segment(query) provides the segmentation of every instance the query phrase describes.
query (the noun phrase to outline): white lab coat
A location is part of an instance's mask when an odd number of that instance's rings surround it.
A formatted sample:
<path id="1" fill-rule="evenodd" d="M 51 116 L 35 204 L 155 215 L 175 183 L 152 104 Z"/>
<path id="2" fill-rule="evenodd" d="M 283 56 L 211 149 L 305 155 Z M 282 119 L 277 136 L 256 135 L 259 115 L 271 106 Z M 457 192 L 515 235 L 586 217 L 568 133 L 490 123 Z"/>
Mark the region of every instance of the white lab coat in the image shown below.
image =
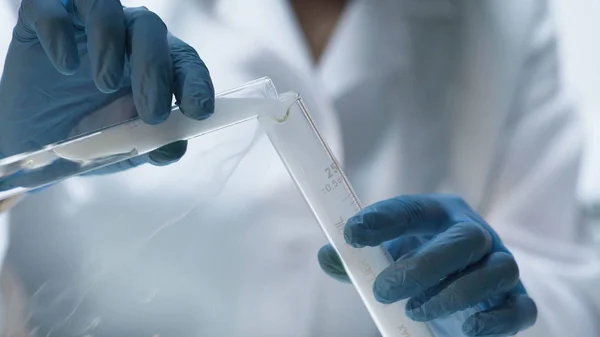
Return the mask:
<path id="1" fill-rule="evenodd" d="M 148 6 L 165 20 L 171 31 L 195 47 L 211 71 L 218 92 L 262 76 L 271 76 L 280 91 L 295 90 L 304 96 L 320 128 L 338 156 L 364 204 L 400 194 L 450 192 L 461 195 L 486 218 L 516 257 L 524 284 L 539 307 L 538 324 L 520 336 L 600 336 L 599 307 L 600 264 L 592 246 L 588 230 L 578 218 L 576 187 L 581 148 L 581 132 L 578 118 L 564 94 L 558 74 L 557 39 L 546 1 L 357 0 L 350 2 L 319 65 L 314 67 L 288 3 L 282 0 L 159 1 L 140 0 L 123 3 Z M 303 260 L 325 241 L 317 231 L 299 229 L 303 220 L 280 195 L 269 195 L 270 184 L 255 198 L 264 203 L 276 199 L 288 208 L 280 213 L 265 207 L 256 218 L 266 227 L 259 234 L 270 233 L 269 237 L 214 231 L 228 236 L 202 240 L 206 253 L 219 249 L 222 240 L 237 242 L 241 234 L 253 243 L 249 251 L 231 253 L 232 261 L 266 259 L 273 270 L 244 269 L 238 277 L 248 281 L 234 286 L 241 308 L 214 310 L 211 332 L 220 331 L 221 336 L 374 336 L 378 334 L 351 287 L 340 285 L 322 276 L 314 260 Z M 105 220 L 98 210 L 108 190 L 128 184 L 128 173 L 110 177 L 76 179 L 29 198 L 20 204 L 5 221 L 15 226 L 29 226 L 32 222 L 77 226 L 84 220 L 88 226 L 101 226 Z M 131 219 L 144 219 L 144 193 L 161 193 L 172 198 L 174 204 L 193 197 L 194 190 L 171 190 L 167 182 L 155 190 L 140 190 L 139 182 L 121 189 L 121 202 L 130 205 Z M 267 246 L 282 253 L 275 256 L 260 247 Z M 296 221 L 298 226 L 283 227 L 277 224 Z M 179 174 L 186 169 L 162 168 Z M 461 331 L 454 330 L 448 335 L 459 336 Z M 166 173 L 159 179 L 170 180 Z M 284 308 L 280 303 L 294 303 Z"/>

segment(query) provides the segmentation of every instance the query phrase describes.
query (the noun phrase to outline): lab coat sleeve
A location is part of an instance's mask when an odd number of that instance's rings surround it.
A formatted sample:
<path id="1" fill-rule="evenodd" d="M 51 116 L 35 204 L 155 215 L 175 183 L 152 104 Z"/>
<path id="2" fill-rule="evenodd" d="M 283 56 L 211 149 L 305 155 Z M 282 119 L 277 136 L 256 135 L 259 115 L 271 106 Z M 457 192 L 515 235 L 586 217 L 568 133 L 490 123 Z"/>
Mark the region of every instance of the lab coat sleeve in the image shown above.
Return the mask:
<path id="1" fill-rule="evenodd" d="M 498 232 L 515 257 L 519 265 L 522 279 L 530 295 L 537 303 L 539 315 L 536 326 L 519 335 L 540 337 L 579 336 L 600 336 L 600 290 L 600 262 L 591 239 L 589 229 L 579 215 L 577 199 L 577 186 L 582 148 L 582 132 L 576 112 L 565 96 L 560 76 L 557 35 L 545 4 L 535 15 L 527 42 L 528 49 L 521 68 L 512 109 L 501 137 L 501 142 L 490 187 L 487 191 L 486 219 Z"/>

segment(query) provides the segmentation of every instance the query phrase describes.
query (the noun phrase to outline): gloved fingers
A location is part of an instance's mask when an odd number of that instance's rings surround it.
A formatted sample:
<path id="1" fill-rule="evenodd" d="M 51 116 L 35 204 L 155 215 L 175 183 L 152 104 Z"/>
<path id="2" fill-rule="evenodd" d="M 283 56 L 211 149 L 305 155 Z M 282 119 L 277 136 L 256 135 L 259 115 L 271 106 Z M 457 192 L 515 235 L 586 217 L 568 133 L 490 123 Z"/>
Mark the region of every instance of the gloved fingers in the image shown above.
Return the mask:
<path id="1" fill-rule="evenodd" d="M 347 274 L 340 258 L 336 250 L 329 244 L 322 247 L 318 252 L 318 258 L 319 264 L 322 270 L 329 276 L 333 278 L 338 281 L 346 283 L 350 283 L 350 280 Z"/>
<path id="2" fill-rule="evenodd" d="M 173 64 L 167 39 L 167 28 L 163 21 L 154 13 L 144 8 L 124 8 L 127 31 L 127 53 L 131 70 L 131 83 L 135 106 L 141 119 L 148 124 L 157 124 L 166 120 L 170 113 L 173 93 Z"/>
<path id="3" fill-rule="evenodd" d="M 176 141 L 178 142 L 171 143 L 149 153 L 148 154 L 148 162 L 154 165 L 161 166 L 168 165 L 174 163 L 178 161 L 183 157 L 187 150 L 188 141 Z"/>
<path id="4" fill-rule="evenodd" d="M 321 269 L 329 276 L 341 282 L 347 283 L 351 282 L 346 272 L 340 257 L 337 252 L 331 244 L 327 244 L 318 251 L 318 259 Z M 420 241 L 414 237 L 403 237 L 390 242 L 386 242 L 384 246 L 392 257 L 404 255 L 404 252 L 408 252 L 414 249 L 420 245 Z"/>
<path id="5" fill-rule="evenodd" d="M 187 149 L 187 141 L 178 141 L 164 146 L 149 153 L 116 163 L 87 173 L 84 175 L 98 175 L 111 174 L 131 169 L 147 163 L 157 166 L 165 166 L 179 161 L 185 153 Z"/>
<path id="6" fill-rule="evenodd" d="M 503 252 L 498 252 L 490 255 L 480 262 L 446 279 L 439 284 L 412 298 L 406 304 L 407 315 L 412 319 L 418 321 L 427 321 L 446 316 L 475 306 L 484 301 L 513 290 L 519 282 L 519 273 L 517 264 L 511 255 Z"/>
<path id="7" fill-rule="evenodd" d="M 215 103 L 215 94 L 213 84 L 208 69 L 195 50 L 191 46 L 169 33 L 168 38 L 173 62 L 174 74 L 174 92 L 177 104 L 184 115 L 197 120 L 205 119 L 214 113 Z"/>
<path id="8" fill-rule="evenodd" d="M 423 242 L 429 241 L 430 238 L 424 238 L 412 236 L 404 236 L 384 243 L 384 246 L 387 250 L 389 254 L 395 261 L 418 248 L 423 244 Z"/>
<path id="9" fill-rule="evenodd" d="M 442 232 L 452 225 L 453 221 L 448 213 L 441 196 L 415 195 L 417 196 L 402 196 L 382 201 L 369 206 L 347 221 L 344 233 L 347 242 L 356 247 L 375 246 L 403 235 L 413 236 L 417 235 L 436 234 Z"/>
<path id="10" fill-rule="evenodd" d="M 125 57 L 126 35 L 124 14 L 122 4 L 117 0 L 70 0 L 69 8 L 73 10 L 84 26 L 87 39 L 87 48 L 94 81 L 98 89 L 105 93 L 111 93 L 119 89 L 122 78 L 123 80 L 125 65 Z"/>
<path id="11" fill-rule="evenodd" d="M 19 22 L 15 28 L 15 38 L 24 41 L 29 41 L 37 38 L 49 59 L 55 68 L 60 72 L 66 75 L 73 74 L 79 66 L 80 62 L 72 19 L 69 14 L 60 1 L 36 0 L 23 0 L 19 12 Z"/>
<path id="12" fill-rule="evenodd" d="M 464 323 L 462 329 L 464 334 L 470 337 L 486 337 L 511 336 L 534 325 L 537 319 L 537 308 L 535 302 L 528 296 L 523 294 L 513 296 L 509 296 L 504 304 L 482 312 L 477 313 L 469 317 Z"/>
<path id="13" fill-rule="evenodd" d="M 332 245 L 329 244 L 322 247 L 318 252 L 318 259 L 321 269 L 329 276 L 341 282 L 347 283 L 351 282 L 346 272 L 340 257 Z M 402 237 L 384 244 L 385 249 L 387 249 L 390 255 L 395 259 L 411 251 L 421 245 L 421 241 L 415 237 Z"/>
<path id="14" fill-rule="evenodd" d="M 374 284 L 373 290 L 377 299 L 384 303 L 389 303 L 415 296 L 432 287 L 439 284 L 440 280 L 464 269 L 480 260 L 492 251 L 492 240 L 490 234 L 482 227 L 476 224 L 468 223 L 459 223 L 399 259 L 379 274 Z M 492 261 L 497 260 L 493 257 Z"/>

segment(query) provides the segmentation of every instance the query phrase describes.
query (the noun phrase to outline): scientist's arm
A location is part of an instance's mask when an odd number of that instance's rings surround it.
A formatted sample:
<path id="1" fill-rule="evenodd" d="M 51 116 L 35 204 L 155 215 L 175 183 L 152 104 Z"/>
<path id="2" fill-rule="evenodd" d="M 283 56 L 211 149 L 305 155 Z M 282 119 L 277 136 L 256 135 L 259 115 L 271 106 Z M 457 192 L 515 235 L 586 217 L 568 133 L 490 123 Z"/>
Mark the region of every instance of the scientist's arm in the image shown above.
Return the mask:
<path id="1" fill-rule="evenodd" d="M 484 211 L 481 217 L 457 200 L 452 202 L 442 201 L 443 196 L 410 196 L 385 201 L 368 208 L 348 223 L 346 230 L 349 243 L 375 245 L 396 236 L 401 238 L 386 243 L 393 256 L 398 259 L 393 271 L 385 271 L 378 277 L 374 291 L 376 296 L 385 302 L 408 298 L 407 315 L 418 320 L 436 319 L 431 322 L 438 336 L 507 336 L 519 332 L 519 336 L 598 336 L 600 264 L 585 224 L 579 222 L 576 191 L 581 149 L 581 132 L 576 115 L 565 98 L 559 77 L 556 36 L 543 1 L 536 1 L 537 11 L 528 24 L 527 49 L 521 65 L 512 107 L 499 141 L 490 148 L 472 142 L 467 152 L 471 158 L 489 158 L 478 151 L 493 152 L 494 163 L 484 193 L 486 202 L 477 208 Z M 324 270 L 338 279 L 348 280 L 337 256 L 329 245 L 319 251 L 319 261 Z M 514 281 L 515 271 L 525 287 L 518 286 L 505 293 L 505 303 L 493 306 L 498 294 Z M 479 234 L 472 224 L 485 228 L 494 241 L 491 249 L 483 244 L 487 239 L 473 237 Z M 502 252 L 509 254 L 495 269 L 488 262 Z M 535 302 L 535 307 L 522 295 L 514 296 L 524 290 Z M 448 277 L 438 273 L 456 269 L 461 271 Z M 472 272 L 478 272 L 477 282 L 470 284 Z M 486 302 L 473 303 L 484 298 L 483 294 L 491 295 Z M 455 326 L 462 321 L 462 334 Z M 466 214 L 466 221 L 446 221 L 452 219 L 464 220 Z M 472 313 L 473 308 L 484 314 Z"/>
<path id="2" fill-rule="evenodd" d="M 529 51 L 523 66 L 510 123 L 503 132 L 502 152 L 488 197 L 485 216 L 498 232 L 519 263 L 522 280 L 530 295 L 538 305 L 539 315 L 537 324 L 521 336 L 600 336 L 599 307 L 600 263 L 588 228 L 579 215 L 577 189 L 583 134 L 577 115 L 566 98 L 560 76 L 557 36 L 547 8 L 543 8 L 536 14 L 528 40 Z"/>
<path id="3" fill-rule="evenodd" d="M 24 0 L 21 4 L 0 83 L 0 158 L 38 149 L 46 145 L 138 116 L 144 121 L 151 124 L 161 123 L 167 118 L 171 110 L 173 95 L 183 114 L 194 119 L 205 119 L 214 112 L 214 91 L 208 70 L 194 49 L 169 33 L 166 26 L 158 16 L 145 8 L 123 8 L 120 1 L 66 0 Z M 175 162 L 186 152 L 186 143 L 182 141 L 172 144 L 146 155 L 110 168 L 109 172 L 130 168 L 146 162 L 161 165 Z M 52 170 L 69 170 L 68 163 L 58 163 L 39 175 L 53 175 Z M 13 182 L 0 182 L 0 187 Z"/>

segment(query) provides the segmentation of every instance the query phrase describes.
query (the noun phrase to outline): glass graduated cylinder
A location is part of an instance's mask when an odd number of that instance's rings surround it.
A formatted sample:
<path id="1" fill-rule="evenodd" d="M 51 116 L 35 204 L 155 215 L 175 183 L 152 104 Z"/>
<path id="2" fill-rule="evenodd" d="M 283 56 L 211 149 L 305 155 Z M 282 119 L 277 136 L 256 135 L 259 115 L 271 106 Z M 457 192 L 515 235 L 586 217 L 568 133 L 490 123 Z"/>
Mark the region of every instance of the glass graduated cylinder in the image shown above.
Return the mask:
<path id="1" fill-rule="evenodd" d="M 362 209 L 358 199 L 335 157 L 320 135 L 300 97 L 293 94 L 283 94 L 280 99 L 286 113 L 282 116 L 274 116 L 259 115 L 259 122 L 266 132 L 272 143 L 321 226 L 327 237 L 338 253 L 352 282 L 355 286 L 379 330 L 384 337 L 428 337 L 433 336 L 426 324 L 412 321 L 405 314 L 405 301 L 388 304 L 382 304 L 375 299 L 372 289 L 376 276 L 392 262 L 383 247 L 354 248 L 346 243 L 343 232 L 347 220 Z"/>

